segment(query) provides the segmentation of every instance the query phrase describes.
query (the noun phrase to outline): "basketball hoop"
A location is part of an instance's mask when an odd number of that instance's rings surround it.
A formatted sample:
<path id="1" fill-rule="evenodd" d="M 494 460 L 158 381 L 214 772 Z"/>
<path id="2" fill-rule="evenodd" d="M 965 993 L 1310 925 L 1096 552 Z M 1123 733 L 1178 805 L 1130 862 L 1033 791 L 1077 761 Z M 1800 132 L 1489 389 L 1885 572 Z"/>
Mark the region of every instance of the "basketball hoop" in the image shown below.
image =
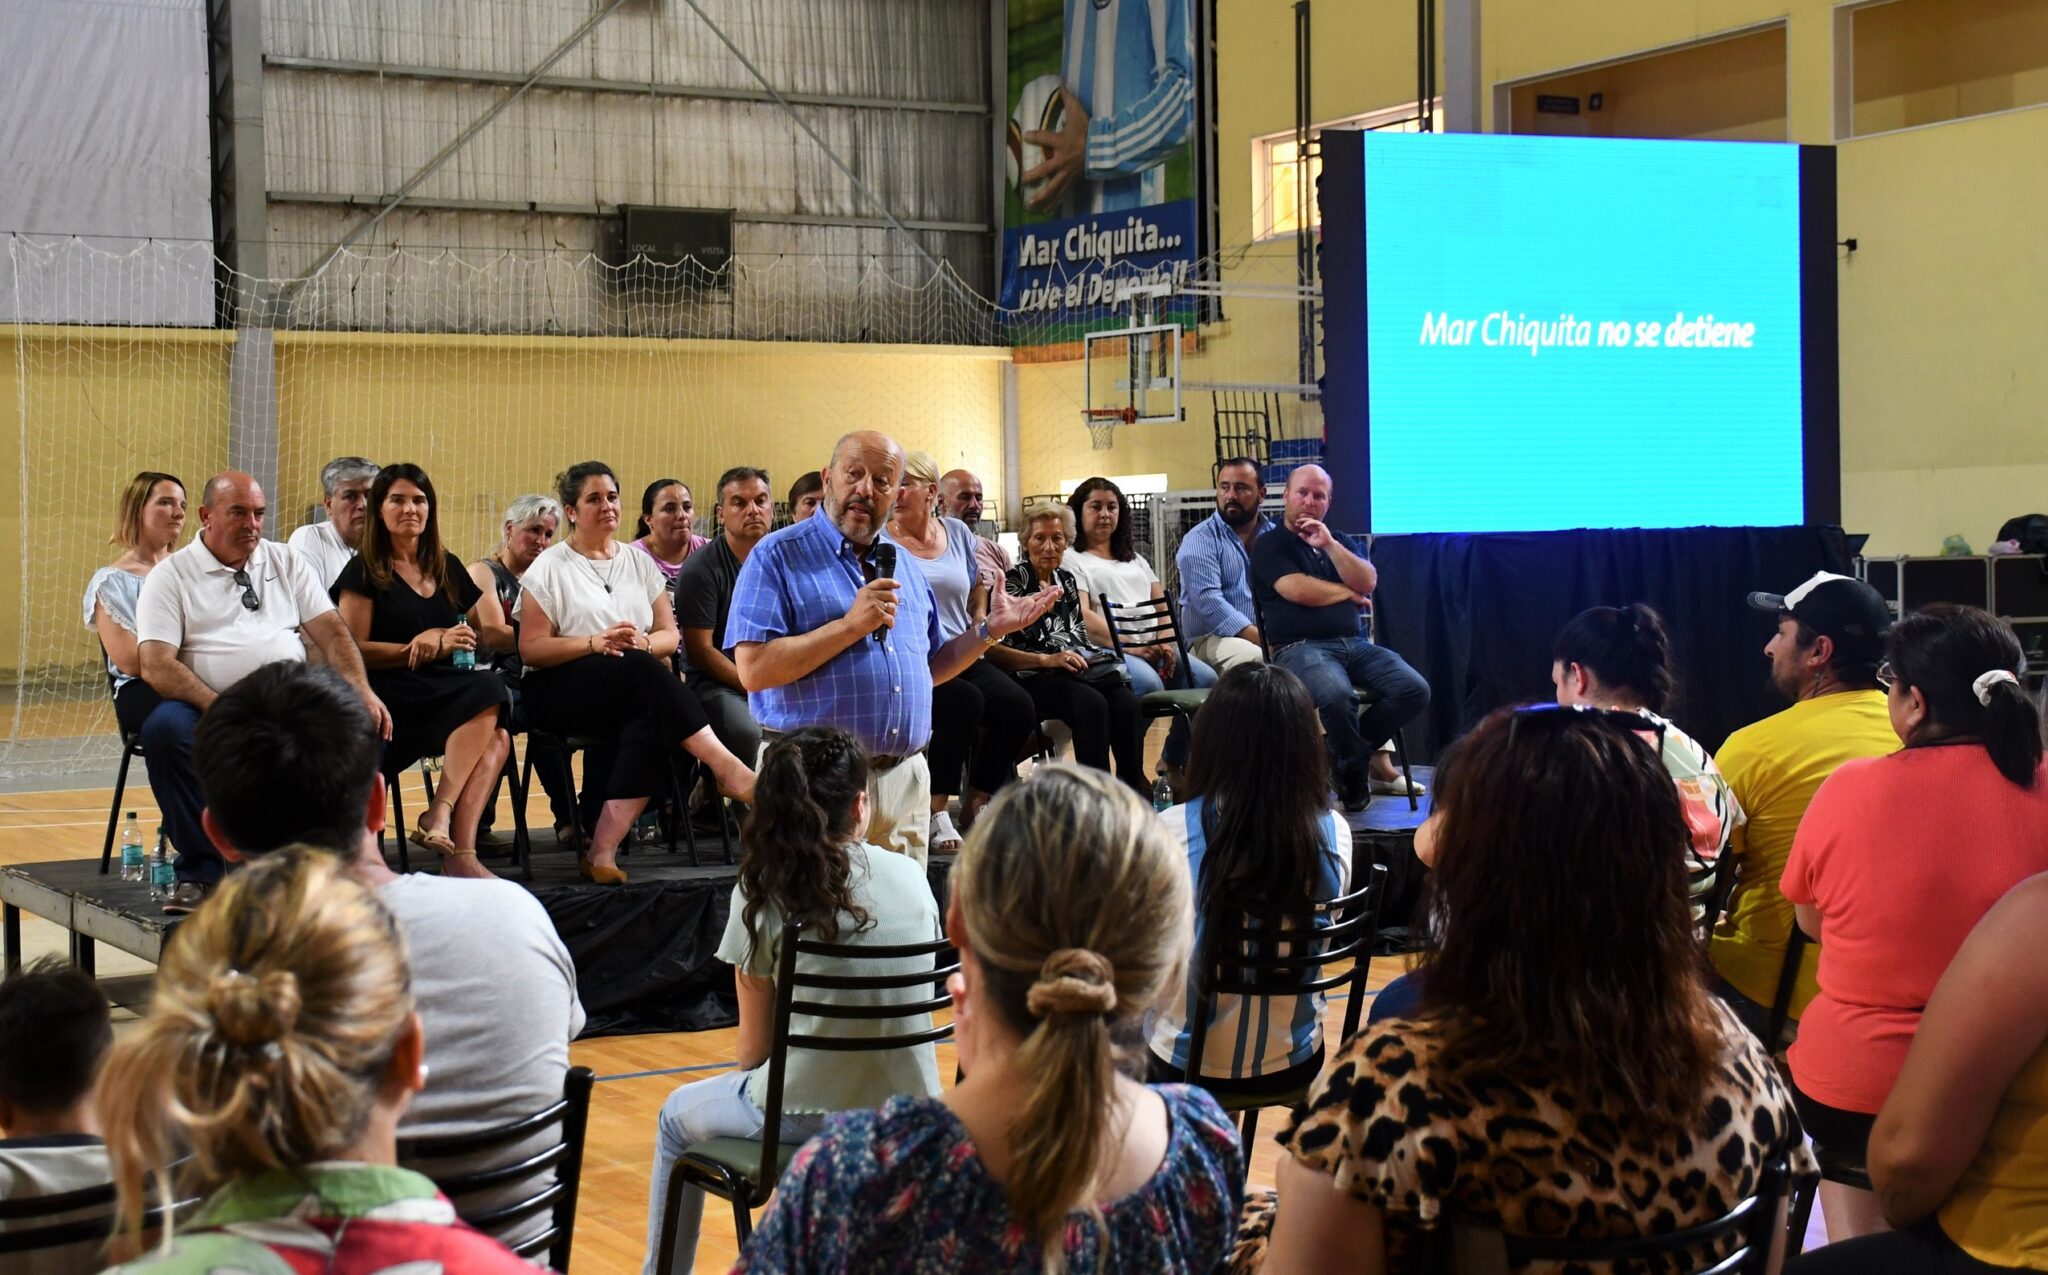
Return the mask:
<path id="1" fill-rule="evenodd" d="M 1135 424 L 1139 415 L 1136 406 L 1087 408 L 1084 412 L 1093 450 L 1104 451 L 1114 449 L 1117 427 Z"/>

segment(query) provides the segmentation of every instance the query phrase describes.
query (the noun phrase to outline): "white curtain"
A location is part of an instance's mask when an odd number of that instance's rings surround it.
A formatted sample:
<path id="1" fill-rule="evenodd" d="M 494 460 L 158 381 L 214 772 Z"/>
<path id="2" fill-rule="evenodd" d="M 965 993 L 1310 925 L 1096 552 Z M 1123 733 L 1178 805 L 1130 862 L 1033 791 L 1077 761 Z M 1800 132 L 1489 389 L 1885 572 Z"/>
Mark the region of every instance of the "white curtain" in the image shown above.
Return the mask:
<path id="1" fill-rule="evenodd" d="M 204 0 L 0 0 L 0 220 L 0 321 L 190 325 L 211 323 L 213 276 L 209 251 L 166 253 L 143 249 L 149 239 L 210 246 L 213 234 L 209 195 L 208 80 Z"/>

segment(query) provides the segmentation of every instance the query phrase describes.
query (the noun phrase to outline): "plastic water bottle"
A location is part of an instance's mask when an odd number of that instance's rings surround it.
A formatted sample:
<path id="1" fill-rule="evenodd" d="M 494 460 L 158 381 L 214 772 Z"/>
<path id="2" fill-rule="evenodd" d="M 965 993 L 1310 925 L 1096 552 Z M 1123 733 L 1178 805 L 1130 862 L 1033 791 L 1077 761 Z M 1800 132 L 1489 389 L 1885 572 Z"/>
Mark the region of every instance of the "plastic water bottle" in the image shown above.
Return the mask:
<path id="1" fill-rule="evenodd" d="M 157 845 L 150 864 L 150 897 L 154 900 L 168 899 L 176 890 L 175 870 L 168 851 L 167 838 L 163 827 L 159 825 L 157 829 Z"/>
<path id="2" fill-rule="evenodd" d="M 473 671 L 477 664 L 475 651 L 469 648 L 457 647 L 454 651 L 452 657 L 453 666 L 458 670 Z M 466 619 L 459 619 L 457 628 L 468 629 Z"/>
<path id="3" fill-rule="evenodd" d="M 1152 800 L 1155 811 L 1164 812 L 1175 804 L 1174 794 L 1165 770 L 1162 768 L 1153 789 Z"/>
<path id="4" fill-rule="evenodd" d="M 143 881 L 146 877 L 146 862 L 143 842 L 135 811 L 127 811 L 120 833 L 120 849 L 121 879 L 128 881 Z"/>

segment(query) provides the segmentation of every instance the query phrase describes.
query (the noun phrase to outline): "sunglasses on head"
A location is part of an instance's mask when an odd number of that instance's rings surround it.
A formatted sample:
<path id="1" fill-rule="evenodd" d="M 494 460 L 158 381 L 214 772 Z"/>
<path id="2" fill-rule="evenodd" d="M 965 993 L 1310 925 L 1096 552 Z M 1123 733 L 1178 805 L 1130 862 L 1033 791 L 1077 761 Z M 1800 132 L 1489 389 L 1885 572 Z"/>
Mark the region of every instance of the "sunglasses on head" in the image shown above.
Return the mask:
<path id="1" fill-rule="evenodd" d="M 1666 723 L 1644 712 L 1582 705 L 1563 705 L 1555 703 L 1536 703 L 1516 709 L 1510 723 L 1510 737 L 1512 741 L 1516 725 L 1525 719 L 1538 719 L 1545 714 L 1576 713 L 1587 719 L 1597 720 L 1653 743 L 1657 756 L 1662 759 L 1666 733 Z M 1551 717 L 1546 720 L 1563 721 L 1568 719 Z"/>

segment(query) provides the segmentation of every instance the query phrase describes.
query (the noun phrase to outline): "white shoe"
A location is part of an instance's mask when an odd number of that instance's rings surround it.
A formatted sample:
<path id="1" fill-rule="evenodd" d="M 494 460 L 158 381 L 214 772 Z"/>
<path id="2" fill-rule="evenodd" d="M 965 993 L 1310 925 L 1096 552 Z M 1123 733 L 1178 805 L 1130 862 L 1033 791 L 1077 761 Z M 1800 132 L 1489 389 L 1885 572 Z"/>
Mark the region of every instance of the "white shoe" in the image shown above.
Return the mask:
<path id="1" fill-rule="evenodd" d="M 931 815 L 928 849 L 931 853 L 955 853 L 961 848 L 962 838 L 953 823 L 949 811 L 942 810 Z"/>
<path id="2" fill-rule="evenodd" d="M 1402 797 L 1426 795 L 1428 788 L 1419 781 L 1414 781 L 1398 775 L 1391 780 L 1369 779 L 1369 787 L 1372 794 Z"/>

